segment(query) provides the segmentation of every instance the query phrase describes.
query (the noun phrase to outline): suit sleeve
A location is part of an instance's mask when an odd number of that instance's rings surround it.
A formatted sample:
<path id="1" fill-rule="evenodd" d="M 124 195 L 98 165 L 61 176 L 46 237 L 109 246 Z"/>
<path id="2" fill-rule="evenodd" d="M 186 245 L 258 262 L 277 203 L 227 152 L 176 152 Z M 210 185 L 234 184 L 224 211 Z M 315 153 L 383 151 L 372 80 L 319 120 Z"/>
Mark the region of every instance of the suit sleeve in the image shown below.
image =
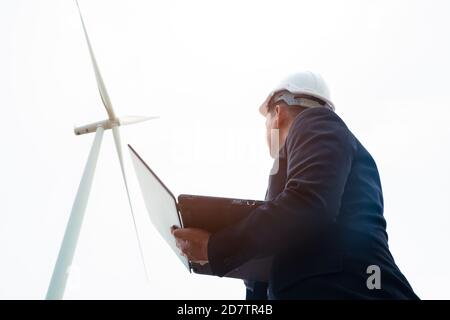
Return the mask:
<path id="1" fill-rule="evenodd" d="M 251 259 L 261 258 L 271 256 L 295 243 L 303 241 L 306 237 L 318 231 L 323 225 L 335 221 L 339 211 L 342 196 L 356 147 L 355 139 L 340 118 L 331 111 L 324 109 L 320 110 L 307 110 L 307 115 L 300 114 L 291 127 L 286 141 L 287 163 L 287 180 L 284 190 L 274 199 L 255 209 L 248 217 L 236 224 L 211 235 L 208 245 L 208 253 L 210 266 L 215 275 L 222 276 Z"/>

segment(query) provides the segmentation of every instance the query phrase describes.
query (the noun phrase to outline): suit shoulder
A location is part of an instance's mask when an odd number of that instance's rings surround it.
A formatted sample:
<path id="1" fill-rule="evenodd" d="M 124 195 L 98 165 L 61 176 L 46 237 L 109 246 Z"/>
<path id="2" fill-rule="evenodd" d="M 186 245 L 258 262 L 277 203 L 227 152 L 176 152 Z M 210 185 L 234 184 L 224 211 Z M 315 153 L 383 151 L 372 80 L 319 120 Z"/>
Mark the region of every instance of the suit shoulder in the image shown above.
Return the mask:
<path id="1" fill-rule="evenodd" d="M 336 140 L 336 139 L 349 144 L 354 148 L 356 148 L 356 139 L 350 131 L 342 119 L 333 111 L 327 108 L 311 108 L 300 113 L 294 120 L 289 131 L 287 141 L 293 142 L 299 138 L 303 137 L 320 136 Z"/>
<path id="2" fill-rule="evenodd" d="M 299 114 L 294 120 L 292 124 L 292 128 L 296 131 L 305 128 L 313 126 L 319 126 L 323 128 L 331 128 L 336 127 L 348 131 L 347 127 L 343 120 L 333 111 L 327 108 L 312 108 L 304 111 Z"/>

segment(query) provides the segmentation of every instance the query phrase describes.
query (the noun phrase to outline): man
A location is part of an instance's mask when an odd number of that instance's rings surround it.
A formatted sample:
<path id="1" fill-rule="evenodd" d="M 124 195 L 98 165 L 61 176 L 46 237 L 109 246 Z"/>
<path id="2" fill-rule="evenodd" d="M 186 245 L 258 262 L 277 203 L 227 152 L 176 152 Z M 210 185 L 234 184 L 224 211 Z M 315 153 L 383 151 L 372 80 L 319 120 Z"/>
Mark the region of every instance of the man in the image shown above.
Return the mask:
<path id="1" fill-rule="evenodd" d="M 396 265 L 388 247 L 388 239 L 383 211 L 383 201 L 381 185 L 376 165 L 370 154 L 350 131 L 342 120 L 334 111 L 334 106 L 330 99 L 328 87 L 320 76 L 310 72 L 302 72 L 289 77 L 272 92 L 260 108 L 260 112 L 266 117 L 267 138 L 271 154 L 277 157 L 274 165 L 279 169 L 270 176 L 266 198 L 267 202 L 254 210 L 247 218 L 232 226 L 214 234 L 198 229 L 172 229 L 178 246 L 191 261 L 209 263 L 214 274 L 222 276 L 246 262 L 255 258 L 273 257 L 268 283 L 246 281 L 248 299 L 418 299 L 408 282 Z M 280 150 L 273 150 L 272 133 L 278 129 Z"/>

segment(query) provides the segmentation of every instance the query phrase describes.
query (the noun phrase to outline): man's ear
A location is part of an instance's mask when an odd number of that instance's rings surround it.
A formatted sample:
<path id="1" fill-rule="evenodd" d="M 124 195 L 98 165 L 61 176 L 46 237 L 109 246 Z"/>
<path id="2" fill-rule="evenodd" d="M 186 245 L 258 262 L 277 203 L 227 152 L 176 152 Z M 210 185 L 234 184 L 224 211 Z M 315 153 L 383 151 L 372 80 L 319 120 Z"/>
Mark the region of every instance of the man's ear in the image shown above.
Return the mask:
<path id="1" fill-rule="evenodd" d="M 279 129 L 280 127 L 280 115 L 281 109 L 280 105 L 276 104 L 273 110 L 273 120 L 275 124 L 275 129 Z"/>
<path id="2" fill-rule="evenodd" d="M 288 115 L 287 112 L 281 105 L 277 104 L 275 107 L 275 115 L 274 113 L 277 128 L 280 129 L 284 124 L 287 120 Z"/>

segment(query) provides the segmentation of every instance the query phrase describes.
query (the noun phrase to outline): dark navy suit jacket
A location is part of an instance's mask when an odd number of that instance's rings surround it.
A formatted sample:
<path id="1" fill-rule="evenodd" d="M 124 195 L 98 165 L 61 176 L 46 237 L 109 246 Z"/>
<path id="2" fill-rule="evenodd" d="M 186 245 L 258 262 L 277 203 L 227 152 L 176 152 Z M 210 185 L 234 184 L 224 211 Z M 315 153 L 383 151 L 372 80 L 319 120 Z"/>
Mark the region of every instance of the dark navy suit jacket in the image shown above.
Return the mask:
<path id="1" fill-rule="evenodd" d="M 289 130 L 285 144 L 280 148 L 278 172 L 270 176 L 266 198 L 267 202 L 255 209 L 246 219 L 211 236 L 208 245 L 209 262 L 214 274 L 221 276 L 250 260 L 265 257 L 274 257 L 268 283 L 247 281 L 247 299 L 357 299 L 418 299 L 409 283 L 396 265 L 388 247 L 388 240 L 383 212 L 383 201 L 381 185 L 377 168 L 373 158 L 350 131 L 338 115 L 325 107 L 304 110 L 295 119 Z M 367 268 L 372 265 L 379 266 L 381 289 L 369 289 L 367 282 L 372 273 Z"/>

